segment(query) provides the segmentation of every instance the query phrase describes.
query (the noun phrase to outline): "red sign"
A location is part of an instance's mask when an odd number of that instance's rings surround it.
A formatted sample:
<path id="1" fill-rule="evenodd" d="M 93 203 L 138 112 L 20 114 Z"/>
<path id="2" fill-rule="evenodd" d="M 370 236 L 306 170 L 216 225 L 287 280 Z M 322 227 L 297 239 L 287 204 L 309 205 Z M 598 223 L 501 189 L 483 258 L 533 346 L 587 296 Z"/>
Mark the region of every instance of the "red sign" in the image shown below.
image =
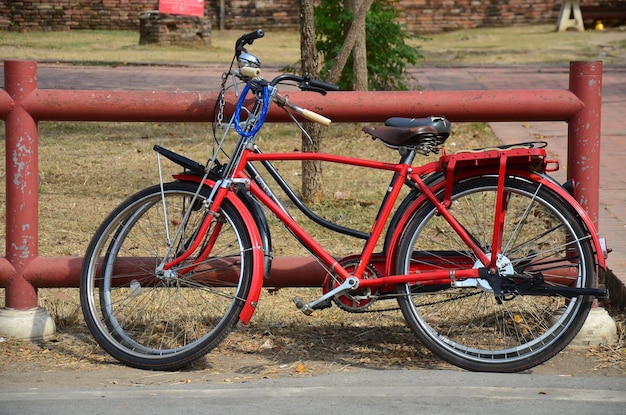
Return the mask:
<path id="1" fill-rule="evenodd" d="M 159 13 L 173 14 L 195 16 L 202 17 L 204 14 L 204 0 L 159 0 Z"/>

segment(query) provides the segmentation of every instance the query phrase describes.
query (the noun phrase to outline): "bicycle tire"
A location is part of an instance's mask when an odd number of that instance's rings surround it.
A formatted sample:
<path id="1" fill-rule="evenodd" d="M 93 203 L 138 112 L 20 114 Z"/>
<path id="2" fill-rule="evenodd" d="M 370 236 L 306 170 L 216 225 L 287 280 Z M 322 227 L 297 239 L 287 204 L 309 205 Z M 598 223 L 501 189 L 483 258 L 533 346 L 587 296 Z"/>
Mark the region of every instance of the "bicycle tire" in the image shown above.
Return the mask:
<path id="1" fill-rule="evenodd" d="M 86 253 L 81 273 L 80 292 L 81 305 L 87 326 L 98 343 L 112 356 L 126 365 L 136 368 L 154 370 L 175 370 L 185 367 L 217 346 L 235 326 L 251 286 L 253 265 L 251 239 L 240 213 L 228 200 L 224 200 L 219 212 L 221 227 L 210 256 L 197 268 L 190 272 L 182 271 L 201 251 L 209 239 L 205 236 L 201 247 L 167 277 L 157 274 L 157 269 L 168 249 L 167 239 L 171 239 L 176 251 L 182 252 L 206 212 L 203 202 L 208 196 L 210 189 L 205 186 L 195 200 L 187 221 L 183 223 L 185 214 L 198 188 L 198 184 L 182 182 L 164 183 L 162 194 L 160 185 L 147 188 L 128 198 L 104 220 L 92 239 Z M 176 240 L 171 237 L 180 226 L 184 230 Z M 206 235 L 211 235 L 216 223 L 215 219 Z M 228 281 L 224 281 L 225 274 L 231 276 Z"/>
<path id="2" fill-rule="evenodd" d="M 529 369 L 546 361 L 565 348 L 581 329 L 594 299 L 588 296 L 568 298 L 556 296 L 512 295 L 500 304 L 493 293 L 479 288 L 453 288 L 449 285 L 420 287 L 407 285 L 398 286 L 398 301 L 404 317 L 416 337 L 436 355 L 454 365 L 470 371 L 499 372 L 516 372 Z M 510 177 L 505 180 L 506 204 L 506 218 L 501 246 L 503 257 L 516 274 L 535 275 L 540 272 L 545 278 L 542 284 L 592 288 L 596 282 L 596 267 L 590 235 L 573 209 L 557 193 L 538 183 L 516 177 Z M 432 202 L 424 202 L 418 207 L 407 225 L 398 245 L 397 273 L 410 273 L 410 267 L 460 269 L 477 260 L 446 221 L 438 215 Z M 498 177 L 493 176 L 478 176 L 453 185 L 450 210 L 465 229 L 489 252 L 492 241 Z M 437 196 L 442 200 L 443 188 Z"/>

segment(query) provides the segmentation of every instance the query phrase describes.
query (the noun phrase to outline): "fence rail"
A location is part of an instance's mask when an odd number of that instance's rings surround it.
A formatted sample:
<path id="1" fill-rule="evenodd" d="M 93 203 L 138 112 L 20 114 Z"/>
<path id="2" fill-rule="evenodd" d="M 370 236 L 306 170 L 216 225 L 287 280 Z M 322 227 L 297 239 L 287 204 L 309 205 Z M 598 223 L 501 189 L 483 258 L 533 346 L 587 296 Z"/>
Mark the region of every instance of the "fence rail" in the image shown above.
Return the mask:
<path id="1" fill-rule="evenodd" d="M 4 61 L 4 90 L 0 90 L 0 116 L 6 123 L 6 256 L 0 259 L 0 286 L 5 288 L 5 306 L 10 309 L 29 310 L 38 307 L 37 288 L 52 287 L 78 287 L 82 257 L 38 257 L 38 121 L 131 121 L 198 122 L 212 119 L 217 93 L 175 92 L 78 91 L 37 89 L 37 63 L 30 61 Z M 444 92 L 417 91 L 403 92 L 333 92 L 331 98 L 305 92 L 290 92 L 290 98 L 337 122 L 378 122 L 393 116 L 415 117 L 444 115 L 452 121 L 564 121 L 568 123 L 568 179 L 575 179 L 577 197 L 596 225 L 598 220 L 600 132 L 602 62 L 571 62 L 568 90 L 512 90 Z M 303 258 L 278 258 L 273 262 L 271 284 L 279 286 L 319 286 L 325 273 L 314 261 Z M 272 110 L 268 115 L 268 121 L 279 122 L 290 120 L 281 110 Z M 228 96 L 226 112 L 232 112 L 236 101 L 234 96 Z"/>

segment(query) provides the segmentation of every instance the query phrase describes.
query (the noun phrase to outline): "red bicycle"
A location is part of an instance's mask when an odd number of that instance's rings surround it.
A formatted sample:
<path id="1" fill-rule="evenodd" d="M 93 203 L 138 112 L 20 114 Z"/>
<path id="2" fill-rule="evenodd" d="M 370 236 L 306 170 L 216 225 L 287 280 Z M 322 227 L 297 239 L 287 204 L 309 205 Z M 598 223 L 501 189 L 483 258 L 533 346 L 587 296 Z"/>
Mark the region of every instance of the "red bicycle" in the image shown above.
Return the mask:
<path id="1" fill-rule="evenodd" d="M 282 107 L 302 129 L 296 115 L 324 124 L 331 122 L 319 114 L 300 108 L 278 92 L 279 85 L 288 84 L 325 94 L 337 87 L 302 76 L 284 73 L 269 81 L 261 77 L 259 60 L 245 49 L 264 34 L 260 29 L 237 39 L 235 57 L 222 81 L 222 94 L 229 79 L 243 87 L 233 115 L 220 138 L 216 136 L 214 153 L 205 165 L 155 145 L 155 151 L 185 168 L 173 181 L 149 187 L 128 198 L 106 218 L 93 237 L 85 255 L 80 290 L 82 308 L 88 326 L 98 343 L 117 360 L 136 368 L 170 370 L 184 367 L 217 346 L 239 321 L 247 324 L 253 316 L 265 278 L 271 278 L 272 243 L 265 211 L 269 210 L 328 271 L 320 297 L 312 300 L 294 299 L 297 308 L 306 314 L 336 304 L 346 311 L 361 312 L 380 300 L 396 300 L 411 330 L 423 344 L 444 360 L 467 370 L 509 372 L 525 370 L 552 358 L 570 342 L 580 329 L 595 298 L 607 296 L 606 290 L 596 288 L 597 271 L 605 266 L 606 250 L 591 221 L 566 186 L 561 186 L 546 174 L 559 164 L 546 158 L 545 144 L 537 142 L 441 155 L 437 161 L 413 166 L 416 155 L 438 153 L 450 133 L 450 123 L 443 116 L 418 119 L 390 118 L 384 126 L 364 127 L 365 132 L 401 154 L 398 164 L 318 153 L 262 153 L 255 140 L 271 104 Z M 344 227 L 319 217 L 300 200 L 272 163 L 285 160 L 316 160 L 390 172 L 391 179 L 369 233 Z M 320 225 L 364 241 L 360 253 L 337 259 L 299 225 L 260 173 L 271 177 L 295 206 Z M 239 137 L 233 150 L 226 152 L 226 136 L 234 129 Z M 224 99 L 220 99 L 215 112 L 220 123 L 224 116 Z M 223 164 L 217 157 L 228 157 Z"/>

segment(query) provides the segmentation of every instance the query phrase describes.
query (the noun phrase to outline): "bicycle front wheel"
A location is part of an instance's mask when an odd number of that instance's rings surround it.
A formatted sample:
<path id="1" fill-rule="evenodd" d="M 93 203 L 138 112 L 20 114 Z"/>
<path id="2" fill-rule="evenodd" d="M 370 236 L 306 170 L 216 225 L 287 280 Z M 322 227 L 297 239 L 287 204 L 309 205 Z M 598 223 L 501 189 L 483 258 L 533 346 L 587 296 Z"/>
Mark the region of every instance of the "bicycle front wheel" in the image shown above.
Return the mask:
<path id="1" fill-rule="evenodd" d="M 504 301 L 499 301 L 488 287 L 453 288 L 449 285 L 419 286 L 404 285 L 399 287 L 399 303 L 406 321 L 418 339 L 438 356 L 459 367 L 473 371 L 514 372 L 529 369 L 553 357 L 571 341 L 581 328 L 592 304 L 592 298 L 584 296 L 572 297 L 531 295 L 509 292 Z M 530 280 L 542 277 L 542 286 L 595 287 L 596 268 L 590 235 L 571 207 L 553 191 L 538 183 L 511 176 L 505 182 L 504 225 L 504 233 L 497 251 L 501 253 L 499 265 L 512 275 L 525 276 Z M 397 272 L 401 274 L 437 269 L 464 269 L 482 265 L 429 201 L 418 208 L 406 228 L 398 246 Z M 492 248 L 498 177 L 484 176 L 469 179 L 453 186 L 450 211 L 474 240 L 489 254 Z"/>
<path id="2" fill-rule="evenodd" d="M 197 184 L 174 182 L 148 188 L 130 197 L 108 216 L 93 237 L 85 256 L 81 277 L 80 293 L 82 310 L 88 327 L 98 343 L 117 360 L 132 367 L 157 370 L 174 370 L 186 366 L 218 345 L 235 326 L 250 289 L 253 264 L 251 238 L 238 211 L 228 200 L 224 201 L 210 228 L 190 257 L 165 273 L 160 266 L 185 252 L 196 237 L 200 224 L 208 213 L 204 203 L 211 189 L 204 188 L 197 196 Z"/>

